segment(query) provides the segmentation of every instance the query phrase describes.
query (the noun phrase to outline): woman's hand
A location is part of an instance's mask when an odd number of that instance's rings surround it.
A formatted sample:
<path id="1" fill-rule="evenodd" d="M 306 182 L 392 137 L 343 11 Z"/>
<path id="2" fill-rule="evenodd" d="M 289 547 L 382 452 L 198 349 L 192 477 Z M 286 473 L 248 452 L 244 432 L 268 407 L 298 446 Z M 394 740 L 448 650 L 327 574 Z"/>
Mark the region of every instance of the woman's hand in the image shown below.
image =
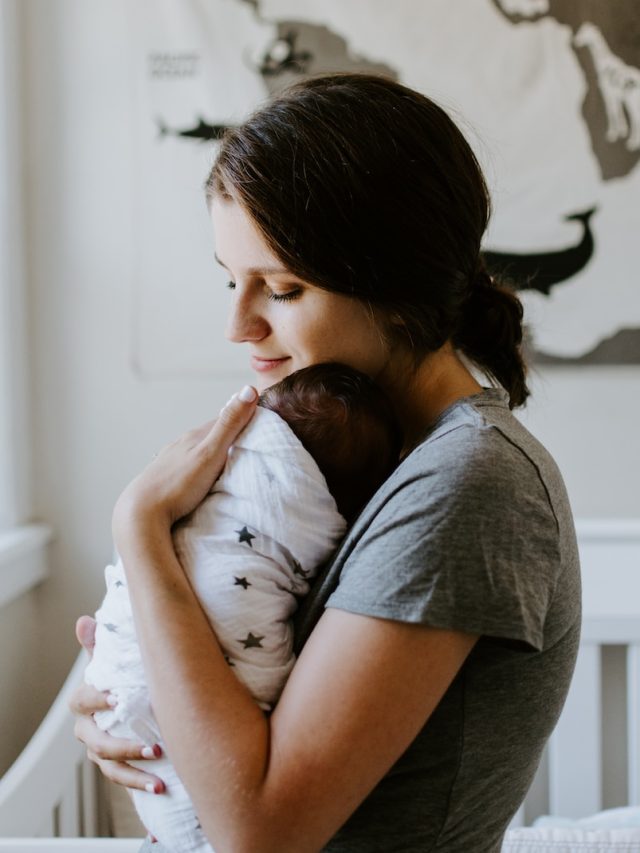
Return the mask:
<path id="1" fill-rule="evenodd" d="M 131 760 L 159 758 L 163 750 L 157 745 L 150 747 L 129 740 L 116 738 L 99 729 L 91 716 L 98 711 L 111 709 L 108 694 L 99 691 L 90 685 L 82 684 L 76 688 L 69 701 L 70 710 L 77 716 L 74 732 L 77 738 L 86 745 L 88 758 L 96 763 L 106 777 L 117 784 L 154 793 L 163 793 L 165 784 L 156 776 L 144 772 L 126 763 Z M 88 616 L 81 616 L 76 623 L 76 637 L 91 656 L 95 641 L 95 620 Z"/>
<path id="2" fill-rule="evenodd" d="M 223 469 L 229 448 L 254 414 L 258 395 L 253 387 L 247 386 L 231 398 L 215 420 L 188 432 L 161 450 L 147 467 L 123 492 L 116 504 L 113 517 L 113 532 L 115 544 L 119 551 L 130 535 L 148 520 L 169 530 L 177 520 L 194 510 L 205 497 Z"/>

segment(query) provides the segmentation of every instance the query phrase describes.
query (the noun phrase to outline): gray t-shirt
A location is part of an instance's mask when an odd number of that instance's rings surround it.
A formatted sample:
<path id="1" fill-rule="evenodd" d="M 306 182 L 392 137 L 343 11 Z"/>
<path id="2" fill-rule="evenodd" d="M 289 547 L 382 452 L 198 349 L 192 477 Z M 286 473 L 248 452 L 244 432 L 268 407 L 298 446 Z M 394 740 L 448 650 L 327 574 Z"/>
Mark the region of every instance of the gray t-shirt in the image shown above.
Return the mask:
<path id="1" fill-rule="evenodd" d="M 545 743 L 559 716 L 574 667 L 580 631 L 580 582 L 578 556 L 572 518 L 562 478 L 550 455 L 510 413 L 504 391 L 490 389 L 457 402 L 443 413 L 421 444 L 408 455 L 363 511 L 334 558 L 301 606 L 297 620 L 297 644 L 302 645 L 326 606 L 377 617 L 471 632 L 482 636 L 433 714 L 416 739 L 324 850 L 328 853 L 428 853 L 498 853 L 505 829 L 529 787 Z"/>

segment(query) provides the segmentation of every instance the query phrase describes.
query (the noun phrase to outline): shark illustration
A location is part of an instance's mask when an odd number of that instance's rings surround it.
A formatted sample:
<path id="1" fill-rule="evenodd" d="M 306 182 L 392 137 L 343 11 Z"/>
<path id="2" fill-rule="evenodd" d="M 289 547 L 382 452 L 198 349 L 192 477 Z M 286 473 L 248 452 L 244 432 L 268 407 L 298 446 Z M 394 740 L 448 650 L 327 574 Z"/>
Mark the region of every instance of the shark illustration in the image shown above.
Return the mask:
<path id="1" fill-rule="evenodd" d="M 227 125 L 210 124 L 200 117 L 198 123 L 193 127 L 181 129 L 176 129 L 170 128 L 160 119 L 157 120 L 160 136 L 172 136 L 203 141 L 209 141 L 221 139 L 228 127 Z"/>

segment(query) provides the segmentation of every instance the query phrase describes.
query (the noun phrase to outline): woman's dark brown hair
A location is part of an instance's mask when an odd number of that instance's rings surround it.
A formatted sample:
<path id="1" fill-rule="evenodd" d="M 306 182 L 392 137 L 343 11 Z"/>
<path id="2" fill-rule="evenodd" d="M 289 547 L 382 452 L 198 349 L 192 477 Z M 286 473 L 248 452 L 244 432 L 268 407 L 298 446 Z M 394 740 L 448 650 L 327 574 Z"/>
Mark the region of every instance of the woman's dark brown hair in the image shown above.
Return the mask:
<path id="1" fill-rule="evenodd" d="M 443 109 L 428 98 L 389 79 L 365 74 L 339 74 L 312 78 L 287 89 L 238 127 L 227 131 L 206 184 L 208 200 L 217 195 L 238 201 L 254 220 L 272 251 L 295 276 L 328 290 L 348 294 L 383 310 L 394 333 L 402 334 L 418 359 L 449 341 L 508 391 L 511 407 L 522 404 L 528 395 L 522 349 L 522 306 L 516 295 L 490 278 L 480 255 L 480 244 L 490 216 L 490 199 L 481 169 L 464 136 Z"/>

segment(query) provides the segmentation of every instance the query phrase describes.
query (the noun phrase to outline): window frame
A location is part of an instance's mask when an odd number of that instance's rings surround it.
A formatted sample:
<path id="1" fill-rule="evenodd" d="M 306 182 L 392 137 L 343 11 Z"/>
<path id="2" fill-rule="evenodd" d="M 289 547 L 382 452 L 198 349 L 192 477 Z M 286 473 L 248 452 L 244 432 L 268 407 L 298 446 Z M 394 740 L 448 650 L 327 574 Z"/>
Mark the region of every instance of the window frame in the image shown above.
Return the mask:
<path id="1" fill-rule="evenodd" d="M 19 0 L 0 0 L 0 606 L 7 604 L 45 578 L 48 573 L 46 550 L 52 532 L 46 525 L 29 523 L 32 511 L 31 480 L 31 439 L 29 409 L 30 380 L 28 358 L 27 313 L 28 308 L 24 245 L 25 222 L 22 149 L 23 103 L 20 91 L 20 39 Z"/>

